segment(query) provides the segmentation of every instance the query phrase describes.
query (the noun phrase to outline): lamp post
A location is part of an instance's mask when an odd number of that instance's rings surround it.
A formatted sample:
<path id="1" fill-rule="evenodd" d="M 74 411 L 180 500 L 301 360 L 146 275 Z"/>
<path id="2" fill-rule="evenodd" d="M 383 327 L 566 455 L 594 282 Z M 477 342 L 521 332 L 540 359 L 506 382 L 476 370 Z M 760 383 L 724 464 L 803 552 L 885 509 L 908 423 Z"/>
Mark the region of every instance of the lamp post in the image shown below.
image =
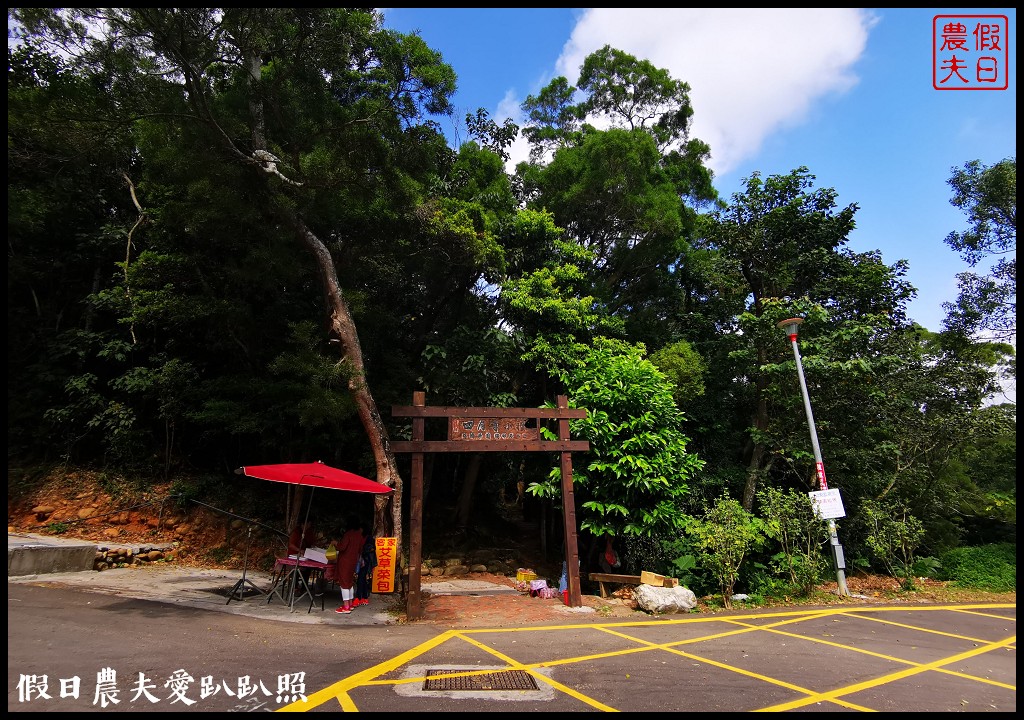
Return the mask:
<path id="1" fill-rule="evenodd" d="M 827 482 L 820 448 L 808 392 L 797 342 L 798 330 L 799 325 L 803 322 L 803 318 L 791 318 L 778 322 L 778 327 L 784 330 L 788 336 L 792 345 L 805 408 L 816 465 L 816 470 L 820 491 L 828 490 Z M 830 517 L 827 522 L 830 536 L 830 544 L 837 575 L 837 595 L 842 596 L 849 596 L 845 575 L 845 561 L 842 547 L 839 542 L 834 518 Z"/>

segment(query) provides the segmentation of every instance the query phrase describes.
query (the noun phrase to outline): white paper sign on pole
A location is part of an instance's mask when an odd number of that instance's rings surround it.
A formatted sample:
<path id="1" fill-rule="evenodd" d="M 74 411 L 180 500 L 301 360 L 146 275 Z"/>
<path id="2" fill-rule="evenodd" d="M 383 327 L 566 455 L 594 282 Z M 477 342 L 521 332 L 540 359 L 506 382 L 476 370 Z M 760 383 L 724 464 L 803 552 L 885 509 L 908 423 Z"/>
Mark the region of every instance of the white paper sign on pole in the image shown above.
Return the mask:
<path id="1" fill-rule="evenodd" d="M 832 519 L 845 517 L 845 511 L 840 494 L 838 489 L 822 490 L 809 492 L 809 496 L 814 504 L 815 514 L 821 519 Z"/>

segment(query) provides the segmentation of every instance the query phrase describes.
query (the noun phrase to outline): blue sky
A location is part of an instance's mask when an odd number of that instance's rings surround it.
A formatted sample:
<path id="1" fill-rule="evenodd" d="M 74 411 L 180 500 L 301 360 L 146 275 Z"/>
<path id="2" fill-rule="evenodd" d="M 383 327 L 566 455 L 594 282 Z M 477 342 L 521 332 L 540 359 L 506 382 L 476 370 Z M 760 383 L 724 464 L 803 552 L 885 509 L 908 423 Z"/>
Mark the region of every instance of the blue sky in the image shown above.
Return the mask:
<path id="1" fill-rule="evenodd" d="M 956 274 L 968 268 L 943 240 L 950 231 L 966 229 L 966 215 L 950 204 L 949 172 L 973 159 L 988 165 L 1016 155 L 1016 25 L 1014 8 L 873 9 L 728 9 L 386 8 L 386 26 L 402 32 L 416 32 L 453 67 L 458 77 L 455 117 L 444 127 L 453 143 L 466 139 L 464 116 L 482 106 L 497 120 L 509 117 L 521 123 L 520 103 L 560 74 L 574 83 L 584 57 L 606 44 L 650 62 L 689 84 L 695 112 L 692 135 L 710 144 L 716 188 L 725 199 L 742 190 L 742 180 L 757 171 L 764 177 L 806 166 L 816 177 L 816 187 L 835 188 L 840 206 L 859 205 L 849 245 L 855 251 L 879 250 L 886 265 L 904 259 L 910 264 L 906 279 L 919 290 L 908 315 L 932 331 L 941 329 L 943 303 L 956 298 Z M 1007 90 L 937 90 L 933 88 L 933 18 L 937 15 L 1008 17 Z M 526 147 L 519 145 L 512 162 L 526 158 Z"/>

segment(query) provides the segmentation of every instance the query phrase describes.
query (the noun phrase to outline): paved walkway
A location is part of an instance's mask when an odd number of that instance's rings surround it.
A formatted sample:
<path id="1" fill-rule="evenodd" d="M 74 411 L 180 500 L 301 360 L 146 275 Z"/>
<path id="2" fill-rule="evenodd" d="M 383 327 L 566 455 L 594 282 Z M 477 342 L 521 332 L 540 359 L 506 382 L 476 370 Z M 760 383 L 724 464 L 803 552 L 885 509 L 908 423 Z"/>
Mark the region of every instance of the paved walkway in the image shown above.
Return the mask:
<path id="1" fill-rule="evenodd" d="M 84 554 L 91 558 L 95 552 L 95 543 L 37 535 L 8 533 L 9 581 L 73 588 L 123 597 L 131 597 L 240 615 L 306 624 L 369 625 L 396 624 L 404 619 L 405 607 L 397 594 L 371 594 L 369 603 L 346 615 L 332 612 L 342 601 L 337 587 L 328 588 L 322 603 L 318 598 L 311 607 L 308 598 L 289 607 L 278 595 L 265 594 L 272 585 L 271 574 L 247 569 L 244 580 L 240 570 L 200 569 L 173 563 L 155 563 L 98 571 L 52 572 L 70 564 L 66 559 L 52 560 L 50 550 L 61 550 L 65 558 Z M 476 575 L 467 577 L 422 577 L 421 586 L 424 600 L 422 621 L 444 627 L 555 623 L 598 614 L 605 616 L 646 616 L 615 603 L 588 596 L 583 598 L 599 607 L 567 608 L 561 599 L 530 598 L 494 577 Z M 9 571 L 13 561 L 20 569 L 15 575 Z M 228 601 L 233 589 L 239 591 Z"/>

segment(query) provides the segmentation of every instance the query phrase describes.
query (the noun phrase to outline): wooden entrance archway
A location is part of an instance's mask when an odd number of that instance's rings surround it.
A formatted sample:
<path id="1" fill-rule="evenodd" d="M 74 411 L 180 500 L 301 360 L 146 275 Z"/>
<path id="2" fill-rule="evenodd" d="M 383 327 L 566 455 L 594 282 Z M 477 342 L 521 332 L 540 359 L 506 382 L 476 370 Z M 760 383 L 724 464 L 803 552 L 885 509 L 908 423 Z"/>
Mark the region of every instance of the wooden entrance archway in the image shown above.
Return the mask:
<path id="1" fill-rule="evenodd" d="M 561 486 L 563 500 L 563 518 L 569 605 L 578 608 L 581 604 L 576 518 L 572 485 L 572 451 L 589 451 L 589 442 L 570 440 L 569 419 L 586 418 L 587 410 L 568 408 L 567 396 L 557 396 L 557 408 L 426 407 L 424 391 L 415 391 L 412 406 L 392 406 L 392 416 L 412 418 L 412 439 L 408 441 L 391 441 L 391 450 L 396 453 L 410 453 L 412 464 L 411 474 L 407 616 L 412 621 L 422 616 L 421 589 L 423 491 L 424 454 L 430 452 L 560 452 Z M 448 440 L 425 440 L 425 421 L 427 417 L 448 419 Z M 540 440 L 539 430 L 541 423 L 557 421 L 558 441 Z"/>

